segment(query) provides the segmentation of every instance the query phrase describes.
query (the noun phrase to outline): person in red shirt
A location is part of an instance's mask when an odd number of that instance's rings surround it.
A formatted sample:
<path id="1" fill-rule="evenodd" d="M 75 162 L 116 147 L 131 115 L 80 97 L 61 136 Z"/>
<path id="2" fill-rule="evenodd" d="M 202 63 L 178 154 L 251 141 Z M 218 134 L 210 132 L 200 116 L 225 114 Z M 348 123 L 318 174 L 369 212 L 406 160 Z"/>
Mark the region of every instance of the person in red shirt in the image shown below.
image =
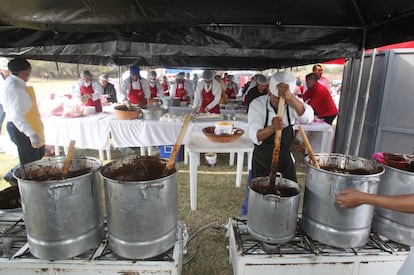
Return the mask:
<path id="1" fill-rule="evenodd" d="M 303 93 L 302 99 L 307 103 L 313 108 L 315 113 L 319 118 L 323 119 L 326 123 L 331 124 L 336 117 L 338 112 L 337 108 L 327 88 L 319 83 L 318 80 L 317 75 L 313 73 L 309 73 L 311 74 L 306 75 L 306 83 L 308 88 L 304 94 Z"/>

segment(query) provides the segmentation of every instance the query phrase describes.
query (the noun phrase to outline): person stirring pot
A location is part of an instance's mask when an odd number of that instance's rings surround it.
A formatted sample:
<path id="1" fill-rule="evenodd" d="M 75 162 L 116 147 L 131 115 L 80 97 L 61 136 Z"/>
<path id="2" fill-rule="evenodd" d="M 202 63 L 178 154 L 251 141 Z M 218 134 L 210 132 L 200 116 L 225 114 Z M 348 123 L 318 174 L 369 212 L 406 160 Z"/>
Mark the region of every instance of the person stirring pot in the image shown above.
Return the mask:
<path id="1" fill-rule="evenodd" d="M 296 119 L 301 123 L 310 123 L 314 118 L 313 110 L 311 106 L 305 103 L 290 91 L 294 91 L 296 81 L 294 76 L 285 72 L 279 72 L 270 77 L 269 86 L 270 93 L 265 96 L 261 96 L 256 98 L 250 103 L 248 115 L 249 136 L 254 145 L 252 164 L 252 170 L 249 171 L 248 181 L 245 198 L 240 214 L 246 216 L 248 209 L 248 187 L 252 178 L 261 177 L 266 177 L 270 175 L 274 147 L 275 133 L 278 130 L 282 130 L 278 170 L 284 178 L 297 182 L 296 170 L 290 147 L 294 136 L 293 125 Z M 285 99 L 284 113 L 283 118 L 277 116 L 279 100 L 280 96 Z"/>

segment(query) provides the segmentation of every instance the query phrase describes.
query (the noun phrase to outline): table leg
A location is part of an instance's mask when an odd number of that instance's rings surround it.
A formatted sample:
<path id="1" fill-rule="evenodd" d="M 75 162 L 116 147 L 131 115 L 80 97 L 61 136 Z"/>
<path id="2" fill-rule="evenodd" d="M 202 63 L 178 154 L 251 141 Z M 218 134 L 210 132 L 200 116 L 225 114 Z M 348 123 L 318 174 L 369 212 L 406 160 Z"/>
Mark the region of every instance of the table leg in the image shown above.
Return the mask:
<path id="1" fill-rule="evenodd" d="M 242 174 L 244 158 L 244 152 L 237 152 L 237 162 L 236 183 L 236 187 L 240 187 L 241 186 Z"/>
<path id="2" fill-rule="evenodd" d="M 184 145 L 184 164 L 187 165 L 188 163 L 188 154 L 189 154 L 188 152 L 187 145 Z"/>
<path id="3" fill-rule="evenodd" d="M 191 210 L 196 210 L 197 208 L 197 159 L 199 159 L 199 153 L 195 152 L 190 152 L 189 155 L 189 159 L 190 179 L 190 198 Z"/>
<path id="4" fill-rule="evenodd" d="M 232 166 L 234 165 L 234 159 L 235 153 L 233 152 L 231 152 L 229 158 L 229 165 Z"/>

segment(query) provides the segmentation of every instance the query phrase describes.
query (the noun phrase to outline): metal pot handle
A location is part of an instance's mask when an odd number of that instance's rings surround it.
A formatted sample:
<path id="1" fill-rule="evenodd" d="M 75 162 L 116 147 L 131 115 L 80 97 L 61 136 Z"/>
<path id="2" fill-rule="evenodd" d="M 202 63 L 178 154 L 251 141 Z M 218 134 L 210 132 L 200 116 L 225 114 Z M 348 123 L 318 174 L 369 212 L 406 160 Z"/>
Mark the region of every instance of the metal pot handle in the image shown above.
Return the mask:
<path id="1" fill-rule="evenodd" d="M 265 196 L 264 194 L 264 199 L 267 200 L 276 201 L 280 201 L 281 197 L 280 195 L 270 194 L 266 194 Z"/>

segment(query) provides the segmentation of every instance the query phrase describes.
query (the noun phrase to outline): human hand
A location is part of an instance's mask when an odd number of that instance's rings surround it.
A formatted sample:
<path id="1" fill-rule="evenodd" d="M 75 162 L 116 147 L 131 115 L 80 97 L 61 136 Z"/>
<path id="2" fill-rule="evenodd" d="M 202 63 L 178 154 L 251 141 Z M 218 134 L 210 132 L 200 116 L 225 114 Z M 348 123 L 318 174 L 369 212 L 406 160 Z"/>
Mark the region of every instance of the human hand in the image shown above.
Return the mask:
<path id="1" fill-rule="evenodd" d="M 364 203 L 364 199 L 368 194 L 355 189 L 346 189 L 341 191 L 336 194 L 336 201 L 341 207 L 348 208 L 353 208 L 359 206 Z"/>
<path id="2" fill-rule="evenodd" d="M 125 106 L 129 109 L 131 108 L 131 104 L 129 100 L 125 99 L 124 102 Z"/>
<path id="3" fill-rule="evenodd" d="M 272 119 L 272 123 L 271 126 L 275 131 L 278 130 L 282 130 L 284 125 L 283 126 L 283 121 L 281 117 L 275 117 Z"/>
<path id="4" fill-rule="evenodd" d="M 289 88 L 289 85 L 285 83 L 280 83 L 277 85 L 278 93 L 279 97 L 283 97 L 287 102 L 292 96 L 292 94 Z"/>
<path id="5" fill-rule="evenodd" d="M 29 137 L 30 138 L 31 146 L 34 148 L 40 148 L 42 145 L 41 141 L 38 135 L 36 134 L 34 134 Z"/>
<path id="6" fill-rule="evenodd" d="M 80 99 L 81 103 L 86 104 L 84 103 L 88 103 L 87 102 L 90 97 L 90 95 L 88 94 L 84 94 L 86 95 L 80 96 Z"/>

